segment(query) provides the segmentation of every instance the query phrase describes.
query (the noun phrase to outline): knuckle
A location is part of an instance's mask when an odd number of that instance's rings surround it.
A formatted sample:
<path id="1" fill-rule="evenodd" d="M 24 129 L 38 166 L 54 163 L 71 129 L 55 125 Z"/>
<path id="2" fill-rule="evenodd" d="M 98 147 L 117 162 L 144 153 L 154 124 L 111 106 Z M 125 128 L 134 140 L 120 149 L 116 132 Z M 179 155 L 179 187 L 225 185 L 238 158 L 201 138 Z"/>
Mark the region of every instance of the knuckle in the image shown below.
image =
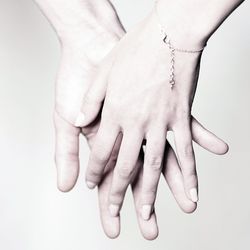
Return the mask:
<path id="1" fill-rule="evenodd" d="M 188 144 L 190 145 L 186 145 L 183 149 L 182 152 L 182 156 L 186 158 L 191 158 L 195 155 L 194 154 L 193 148 L 191 144 Z"/>
<path id="2" fill-rule="evenodd" d="M 133 172 L 133 167 L 131 167 L 131 164 L 126 162 L 123 162 L 122 164 L 121 162 L 117 168 L 117 172 L 120 177 L 126 178 L 130 178 L 132 176 Z"/>
<path id="3" fill-rule="evenodd" d="M 145 122 L 147 114 L 145 111 L 141 110 L 137 110 L 133 113 L 132 117 L 131 122 L 132 120 L 132 125 L 143 124 Z"/>
<path id="4" fill-rule="evenodd" d="M 190 187 L 197 186 L 198 184 L 198 180 L 197 175 L 193 173 L 194 174 L 190 174 L 185 177 L 185 181 L 186 185 Z"/>
<path id="5" fill-rule="evenodd" d="M 185 203 L 181 205 L 181 209 L 184 210 L 182 211 L 188 214 L 193 213 L 197 207 L 197 204 L 196 203 L 188 202 L 189 203 Z"/>
<path id="6" fill-rule="evenodd" d="M 147 198 L 154 198 L 156 194 L 157 190 L 157 188 L 155 187 L 150 187 L 150 188 L 146 190 L 145 195 Z"/>
<path id="7" fill-rule="evenodd" d="M 183 105 L 183 106 L 176 108 L 175 113 L 177 120 L 189 120 L 191 115 L 191 110 L 189 105 Z"/>
<path id="8" fill-rule="evenodd" d="M 136 112 L 138 111 L 133 111 L 133 113 L 131 114 L 125 114 L 125 112 L 123 113 L 123 117 L 121 118 L 123 121 L 124 126 L 131 129 L 136 130 L 139 132 L 142 130 L 145 125 L 146 119 L 144 114 L 140 113 Z"/>
<path id="9" fill-rule="evenodd" d="M 95 179 L 100 177 L 101 176 L 101 172 L 99 171 L 97 170 L 99 169 L 93 168 L 89 168 L 87 174 L 88 177 L 94 177 Z"/>
<path id="10" fill-rule="evenodd" d="M 121 192 L 115 191 L 111 191 L 109 197 L 109 202 L 113 204 L 117 204 L 118 205 L 122 203 L 123 199 L 123 193 Z"/>
<path id="11" fill-rule="evenodd" d="M 175 186 L 179 185 L 179 181 L 182 180 L 182 176 L 181 173 L 177 173 L 175 172 L 170 170 L 168 173 L 169 174 L 167 178 L 168 182 L 169 185 L 171 186 Z"/>
<path id="12" fill-rule="evenodd" d="M 109 159 L 109 155 L 104 152 L 97 151 L 99 152 L 94 151 L 93 153 L 92 151 L 91 161 L 93 161 L 97 163 L 98 164 L 102 165 L 106 164 Z"/>
<path id="13" fill-rule="evenodd" d="M 78 154 L 77 154 L 73 152 L 72 153 L 70 152 L 62 153 L 57 152 L 55 155 L 55 162 L 58 163 L 63 163 L 61 162 L 70 163 L 77 163 L 79 162 L 79 158 Z"/>
<path id="14" fill-rule="evenodd" d="M 195 168 L 184 168 L 183 171 L 183 175 L 190 180 L 195 180 L 197 179 L 197 175 L 196 170 Z"/>
<path id="15" fill-rule="evenodd" d="M 144 190 L 144 193 L 142 195 L 142 203 L 149 204 L 150 202 L 150 204 L 154 203 L 155 197 L 156 197 L 157 189 L 154 187 L 149 188 L 151 189 Z"/>
<path id="16" fill-rule="evenodd" d="M 118 186 L 113 186 L 110 191 L 110 192 L 109 196 L 112 201 L 114 201 L 115 204 L 123 195 L 123 188 L 122 188 Z"/>
<path id="17" fill-rule="evenodd" d="M 151 169 L 156 170 L 160 170 L 162 165 L 162 157 L 158 156 L 150 156 L 146 161 L 146 163 Z"/>

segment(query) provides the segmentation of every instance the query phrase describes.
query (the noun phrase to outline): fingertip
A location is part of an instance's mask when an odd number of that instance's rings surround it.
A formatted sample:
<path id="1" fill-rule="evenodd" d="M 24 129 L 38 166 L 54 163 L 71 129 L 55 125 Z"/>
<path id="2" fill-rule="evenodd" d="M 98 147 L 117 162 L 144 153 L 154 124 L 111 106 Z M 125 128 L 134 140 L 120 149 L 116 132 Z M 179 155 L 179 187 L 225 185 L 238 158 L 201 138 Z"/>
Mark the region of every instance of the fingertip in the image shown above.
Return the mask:
<path id="1" fill-rule="evenodd" d="M 66 193 L 72 190 L 74 186 L 63 186 L 58 184 L 57 186 L 58 190 L 64 193 Z"/>
<path id="2" fill-rule="evenodd" d="M 101 212 L 101 217 L 102 227 L 105 234 L 108 238 L 113 239 L 117 238 L 120 234 L 120 217 L 114 217 L 110 216 L 109 212 L 105 208 L 105 211 Z"/>
<path id="3" fill-rule="evenodd" d="M 112 239 L 116 239 L 120 234 L 120 229 L 114 228 L 109 228 L 109 230 L 104 230 L 105 233 L 108 238 Z"/>
<path id="4" fill-rule="evenodd" d="M 221 151 L 217 154 L 222 155 L 227 154 L 229 150 L 229 145 L 227 143 L 223 142 L 223 144 L 221 148 Z"/>
<path id="5" fill-rule="evenodd" d="M 69 181 L 65 181 L 59 180 L 57 182 L 57 186 L 58 190 L 65 193 L 71 191 L 74 187 L 76 182 Z"/>
<path id="6" fill-rule="evenodd" d="M 142 235 L 146 240 L 151 241 L 155 240 L 158 236 L 159 234 L 157 226 L 155 227 L 148 227 L 147 230 L 142 231 Z"/>
<path id="7" fill-rule="evenodd" d="M 153 212 L 149 220 L 146 221 L 141 218 L 140 213 L 141 212 L 137 211 L 137 214 L 139 225 L 140 230 L 142 235 L 145 239 L 150 241 L 155 240 L 158 236 L 159 233 L 157 221 L 155 212 Z"/>
<path id="8" fill-rule="evenodd" d="M 85 181 L 87 188 L 91 189 L 92 190 L 96 188 L 102 181 L 102 178 L 105 177 L 101 174 L 98 175 L 97 173 L 93 174 L 92 173 L 92 172 L 88 170 L 90 169 L 87 169 L 86 178 L 85 176 Z"/>
<path id="9" fill-rule="evenodd" d="M 93 182 L 89 181 L 86 181 L 86 184 L 89 189 L 94 189 L 95 188 L 97 184 Z"/>
<path id="10" fill-rule="evenodd" d="M 79 173 L 79 167 L 78 162 L 77 164 L 73 166 L 71 165 L 67 165 L 67 168 L 65 164 L 58 166 L 57 164 L 57 188 L 62 192 L 68 192 L 73 189 L 77 181 Z"/>
<path id="11" fill-rule="evenodd" d="M 228 153 L 230 148 L 228 144 L 226 142 L 225 145 L 224 154 Z"/>
<path id="12" fill-rule="evenodd" d="M 197 203 L 190 200 L 184 192 L 180 192 L 179 194 L 174 195 L 175 199 L 176 200 L 178 205 L 183 212 L 189 214 L 193 213 L 196 209 L 197 207 Z"/>
<path id="13" fill-rule="evenodd" d="M 219 141 L 218 140 L 217 145 L 213 146 L 213 149 L 212 147 L 210 148 L 207 147 L 208 150 L 213 153 L 217 155 L 225 155 L 227 152 L 228 154 L 229 148 L 228 144 L 223 141 L 220 138 Z"/>
<path id="14" fill-rule="evenodd" d="M 197 203 L 191 202 L 187 202 L 186 204 L 182 204 L 180 207 L 182 211 L 188 214 L 189 214 L 193 213 L 196 209 L 197 207 Z"/>

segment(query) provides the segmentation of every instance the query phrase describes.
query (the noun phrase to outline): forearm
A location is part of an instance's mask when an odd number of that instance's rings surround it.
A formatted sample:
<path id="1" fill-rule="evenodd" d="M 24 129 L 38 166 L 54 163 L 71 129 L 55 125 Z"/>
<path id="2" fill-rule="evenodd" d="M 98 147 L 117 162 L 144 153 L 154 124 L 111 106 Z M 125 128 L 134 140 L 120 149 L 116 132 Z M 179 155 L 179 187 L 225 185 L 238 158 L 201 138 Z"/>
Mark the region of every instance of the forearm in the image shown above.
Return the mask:
<path id="1" fill-rule="evenodd" d="M 115 10 L 113 6 L 109 0 L 40 0 L 34 0 L 38 5 L 44 14 L 48 19 L 54 28 L 60 39 L 61 40 L 80 38 L 81 40 L 90 41 L 99 34 L 106 33 L 111 33 L 119 37 L 124 34 L 124 30 L 120 22 Z"/>
<path id="2" fill-rule="evenodd" d="M 158 0 L 157 7 L 161 20 L 166 28 L 173 37 L 175 43 L 180 47 L 186 46 L 187 47 L 202 47 L 206 43 L 209 38 L 223 22 L 244 0 L 188 0 L 190 1 L 182 0 Z"/>

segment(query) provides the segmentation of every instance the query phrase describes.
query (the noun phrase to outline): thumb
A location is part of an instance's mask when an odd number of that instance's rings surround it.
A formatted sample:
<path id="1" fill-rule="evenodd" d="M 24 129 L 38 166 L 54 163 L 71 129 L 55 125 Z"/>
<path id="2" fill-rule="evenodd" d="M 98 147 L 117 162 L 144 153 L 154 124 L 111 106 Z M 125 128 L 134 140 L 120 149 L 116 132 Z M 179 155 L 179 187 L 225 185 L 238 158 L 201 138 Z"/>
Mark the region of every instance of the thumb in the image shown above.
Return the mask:
<path id="1" fill-rule="evenodd" d="M 109 57 L 107 61 L 106 59 L 102 64 L 97 71 L 96 77 L 86 93 L 79 113 L 74 124 L 77 127 L 83 127 L 88 125 L 94 121 L 97 117 L 102 107 L 103 102 L 106 94 L 106 87 L 107 89 L 108 79 L 109 73 L 111 69 L 113 60 Z"/>
<path id="2" fill-rule="evenodd" d="M 57 183 L 58 189 L 63 192 L 67 192 L 71 190 L 74 186 L 76 184 L 79 173 L 79 139 L 80 129 L 76 128 L 65 120 L 56 112 L 54 114 L 55 135 L 56 137 L 55 157 L 57 173 Z"/>

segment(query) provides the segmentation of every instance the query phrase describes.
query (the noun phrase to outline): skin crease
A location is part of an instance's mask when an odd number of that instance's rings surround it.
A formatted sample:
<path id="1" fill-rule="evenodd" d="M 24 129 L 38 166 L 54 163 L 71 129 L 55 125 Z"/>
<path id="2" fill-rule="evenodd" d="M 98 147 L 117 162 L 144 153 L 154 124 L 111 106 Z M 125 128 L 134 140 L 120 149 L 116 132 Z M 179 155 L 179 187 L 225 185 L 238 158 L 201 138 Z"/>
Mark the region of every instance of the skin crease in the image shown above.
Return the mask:
<path id="1" fill-rule="evenodd" d="M 54 117 L 56 132 L 56 162 L 58 177 L 58 187 L 61 191 L 66 192 L 72 189 L 76 183 L 79 171 L 79 137 L 81 133 L 86 137 L 91 149 L 95 142 L 100 123 L 100 116 L 92 123 L 82 129 L 71 124 L 80 108 L 82 98 L 88 87 L 92 82 L 94 78 L 103 79 L 96 73 L 99 73 L 99 64 L 111 48 L 117 43 L 119 38 L 123 35 L 123 30 L 115 14 L 113 13 L 104 17 L 98 17 L 96 12 L 94 16 L 103 23 L 113 23 L 112 33 L 109 29 L 101 27 L 91 30 L 88 36 L 79 36 L 79 33 L 64 31 L 60 26 L 59 31 L 62 48 L 62 54 L 59 72 L 58 70 L 56 89 L 56 109 Z M 111 187 L 116 161 L 122 138 L 118 136 L 115 146 L 107 163 L 104 170 L 104 175 L 98 187 L 98 193 L 101 218 L 104 230 L 108 237 L 113 238 L 119 236 L 120 226 L 120 220 L 119 216 L 114 217 L 109 214 L 109 192 Z M 189 200 L 186 196 L 183 183 L 183 177 L 176 157 L 171 147 L 167 144 L 164 149 L 164 157 L 161 171 L 167 182 L 177 202 L 183 211 L 189 213 L 194 211 L 196 207 L 195 203 Z M 144 154 L 140 149 L 140 156 L 136 163 L 135 170 L 131 179 L 131 183 L 139 226 L 143 236 L 147 239 L 151 240 L 157 237 L 158 230 L 155 212 L 153 210 L 149 219 L 147 220 L 142 219 L 141 212 L 142 201 L 141 196 L 143 185 L 143 170 Z M 201 126 L 196 120 L 192 118 L 191 126 L 193 139 L 199 144 L 208 150 L 217 154 L 223 154 L 227 152 L 228 148 L 226 144 Z M 53 12 L 48 6 L 54 2 L 49 1 L 47 8 L 43 8 L 45 15 L 49 10 L 49 18 L 53 25 Z M 79 25 L 79 21 L 77 21 L 77 30 L 89 30 L 83 25 Z M 86 41 L 84 37 L 92 37 L 91 41 Z M 95 53 L 91 52 L 90 48 L 95 48 Z M 46 1 L 42 1 L 42 6 L 46 5 Z M 57 25 L 60 25 L 57 19 Z M 104 61 L 106 66 L 106 61 L 108 57 Z"/>
<path id="2" fill-rule="evenodd" d="M 141 201 L 142 207 L 142 216 L 146 209 L 148 215 L 153 209 L 157 187 L 161 172 L 167 131 L 173 131 L 176 145 L 178 159 L 183 176 L 185 192 L 190 201 L 198 202 L 198 181 L 196 172 L 195 159 L 192 142 L 191 115 L 191 109 L 199 74 L 201 53 L 181 53 L 176 50 L 175 59 L 175 84 L 173 90 L 170 90 L 168 69 L 170 68 L 170 58 L 169 50 L 163 42 L 158 27 L 159 22 L 154 11 L 123 37 L 115 49 L 114 55 L 104 62 L 98 72 L 97 78 L 86 94 L 82 108 L 84 119 L 80 125 L 84 126 L 93 120 L 104 101 L 100 126 L 91 153 L 86 176 L 87 183 L 92 188 L 101 181 L 104 169 L 109 159 L 118 134 L 122 133 L 123 137 L 113 177 L 109 196 L 110 212 L 114 217 L 119 214 L 126 190 L 134 175 L 137 160 L 143 140 L 147 140 L 144 162 Z M 185 49 L 198 50 L 203 47 L 210 36 L 242 1 L 225 1 L 221 3 L 210 1 L 207 6 L 211 15 L 211 7 L 215 14 L 209 16 L 208 21 L 198 14 L 198 20 L 204 21 L 202 32 L 196 19 L 199 28 L 197 33 L 192 37 L 193 28 L 189 31 L 185 29 L 183 39 L 188 47 L 182 42 L 176 42 L 176 44 L 185 46 L 178 48 Z M 181 13 L 184 17 L 195 13 L 196 8 L 191 8 L 181 0 L 177 2 L 177 7 L 181 7 Z M 176 23 L 170 22 L 168 27 L 172 30 Z M 177 41 L 181 36 L 177 34 L 172 41 Z M 159 1 L 163 3 L 171 3 L 174 1 Z M 180 26 L 177 19 L 177 27 L 185 27 L 185 25 Z M 168 10 L 163 8 L 166 14 Z M 193 23 L 192 27 L 197 27 Z"/>

